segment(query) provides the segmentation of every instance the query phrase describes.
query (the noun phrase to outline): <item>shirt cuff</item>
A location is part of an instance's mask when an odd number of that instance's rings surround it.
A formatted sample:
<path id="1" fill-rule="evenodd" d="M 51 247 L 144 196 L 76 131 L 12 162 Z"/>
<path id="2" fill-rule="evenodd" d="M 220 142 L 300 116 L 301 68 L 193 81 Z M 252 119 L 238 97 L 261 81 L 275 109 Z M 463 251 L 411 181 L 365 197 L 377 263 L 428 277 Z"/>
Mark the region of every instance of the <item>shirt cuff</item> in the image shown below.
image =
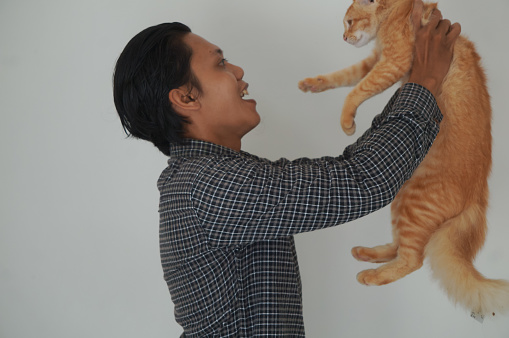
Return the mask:
<path id="1" fill-rule="evenodd" d="M 438 123 L 442 122 L 443 116 L 435 98 L 431 92 L 423 86 L 416 83 L 406 83 L 402 88 L 393 106 L 393 112 L 398 113 L 412 111 L 421 111 L 428 117 L 428 121 L 433 120 Z"/>

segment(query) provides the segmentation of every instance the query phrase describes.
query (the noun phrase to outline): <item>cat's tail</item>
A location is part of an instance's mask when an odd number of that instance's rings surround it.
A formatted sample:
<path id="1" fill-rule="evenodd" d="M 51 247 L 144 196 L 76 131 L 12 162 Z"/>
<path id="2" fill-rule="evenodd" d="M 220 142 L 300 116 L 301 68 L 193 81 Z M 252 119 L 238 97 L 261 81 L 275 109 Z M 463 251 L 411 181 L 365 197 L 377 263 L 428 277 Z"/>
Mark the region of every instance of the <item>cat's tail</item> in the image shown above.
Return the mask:
<path id="1" fill-rule="evenodd" d="M 438 280 L 452 301 L 460 304 L 468 310 L 484 316 L 504 313 L 509 311 L 509 281 L 488 279 L 476 270 L 473 264 L 475 256 L 484 243 L 486 228 L 485 212 L 479 207 L 473 207 L 464 211 L 459 215 L 447 221 L 431 238 L 426 247 L 426 256 L 429 260 L 434 277 Z"/>

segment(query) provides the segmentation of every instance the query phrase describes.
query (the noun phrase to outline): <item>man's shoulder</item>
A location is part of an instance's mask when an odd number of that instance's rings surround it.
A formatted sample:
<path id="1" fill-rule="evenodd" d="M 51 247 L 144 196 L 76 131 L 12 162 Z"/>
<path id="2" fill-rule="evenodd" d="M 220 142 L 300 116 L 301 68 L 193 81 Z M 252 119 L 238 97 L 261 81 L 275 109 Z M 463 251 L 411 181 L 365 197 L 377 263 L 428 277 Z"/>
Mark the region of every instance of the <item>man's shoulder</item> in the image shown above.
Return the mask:
<path id="1" fill-rule="evenodd" d="M 184 183 L 190 187 L 200 182 L 208 182 L 208 184 L 214 184 L 214 182 L 222 182 L 230 181 L 235 178 L 246 177 L 250 176 L 264 166 L 269 165 L 271 162 L 253 155 L 248 155 L 245 153 L 212 153 L 198 155 L 169 157 L 168 166 L 162 171 L 158 180 L 158 187 L 161 191 L 165 185 L 173 184 L 178 184 L 182 188 Z"/>

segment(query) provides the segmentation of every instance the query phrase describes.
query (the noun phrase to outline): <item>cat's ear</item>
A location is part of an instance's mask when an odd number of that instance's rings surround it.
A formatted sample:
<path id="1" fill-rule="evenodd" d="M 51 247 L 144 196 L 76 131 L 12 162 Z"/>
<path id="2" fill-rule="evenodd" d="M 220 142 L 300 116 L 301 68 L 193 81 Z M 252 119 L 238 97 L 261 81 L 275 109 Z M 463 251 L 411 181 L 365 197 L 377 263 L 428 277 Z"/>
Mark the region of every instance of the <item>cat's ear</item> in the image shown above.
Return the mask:
<path id="1" fill-rule="evenodd" d="M 359 4 L 359 5 L 363 5 L 363 6 L 372 4 L 377 3 L 380 1 L 378 0 L 355 0 L 353 1 Z"/>

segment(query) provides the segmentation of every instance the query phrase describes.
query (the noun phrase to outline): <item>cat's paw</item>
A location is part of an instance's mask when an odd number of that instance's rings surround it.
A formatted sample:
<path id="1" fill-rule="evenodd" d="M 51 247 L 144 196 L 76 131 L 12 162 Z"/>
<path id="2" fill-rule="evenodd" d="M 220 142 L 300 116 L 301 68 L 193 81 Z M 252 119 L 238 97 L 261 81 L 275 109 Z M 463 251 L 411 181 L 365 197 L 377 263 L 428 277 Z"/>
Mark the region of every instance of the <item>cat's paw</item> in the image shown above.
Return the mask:
<path id="1" fill-rule="evenodd" d="M 311 78 L 307 78 L 301 81 L 299 81 L 298 85 L 299 89 L 303 91 L 304 92 L 308 92 L 309 91 L 313 93 L 321 92 L 330 89 L 334 88 L 324 76 L 316 76 L 318 77 Z"/>
<path id="2" fill-rule="evenodd" d="M 353 248 L 352 247 L 351 252 L 352 256 L 359 261 L 367 262 L 371 262 L 372 261 L 372 257 L 368 255 L 365 251 L 366 248 L 358 246 Z"/>
<path id="3" fill-rule="evenodd" d="M 415 258 L 410 262 L 399 257 L 398 258 L 375 269 L 371 269 L 362 271 L 357 274 L 357 279 L 359 283 L 366 285 L 383 285 L 391 283 L 404 277 L 410 273 L 419 269 L 422 265 L 422 259 Z"/>
<path id="4" fill-rule="evenodd" d="M 341 119 L 341 126 L 344 132 L 349 136 L 353 135 L 355 133 L 356 129 L 356 125 L 354 120 L 352 119 Z"/>
<path id="5" fill-rule="evenodd" d="M 341 126 L 344 132 L 349 136 L 353 135 L 354 134 L 356 130 L 356 126 L 354 118 L 355 118 L 356 112 L 357 107 L 347 102 L 346 101 L 342 111 L 340 121 Z"/>
<path id="6" fill-rule="evenodd" d="M 357 276 L 357 281 L 362 284 L 370 286 L 371 285 L 381 285 L 377 283 L 377 276 L 376 269 L 368 269 L 370 270 L 365 270 L 358 273 Z"/>
<path id="7" fill-rule="evenodd" d="M 378 273 L 377 269 L 369 269 L 359 272 L 357 275 L 357 281 L 361 284 L 369 286 L 377 286 L 387 284 L 391 282 L 391 281 L 382 279 L 380 274 Z"/>
<path id="8" fill-rule="evenodd" d="M 377 263 L 383 263 L 388 262 L 392 260 L 397 257 L 397 247 L 390 245 L 381 245 L 371 248 L 363 247 L 359 246 L 352 248 L 351 253 L 354 258 L 360 261 L 366 262 Z"/>

